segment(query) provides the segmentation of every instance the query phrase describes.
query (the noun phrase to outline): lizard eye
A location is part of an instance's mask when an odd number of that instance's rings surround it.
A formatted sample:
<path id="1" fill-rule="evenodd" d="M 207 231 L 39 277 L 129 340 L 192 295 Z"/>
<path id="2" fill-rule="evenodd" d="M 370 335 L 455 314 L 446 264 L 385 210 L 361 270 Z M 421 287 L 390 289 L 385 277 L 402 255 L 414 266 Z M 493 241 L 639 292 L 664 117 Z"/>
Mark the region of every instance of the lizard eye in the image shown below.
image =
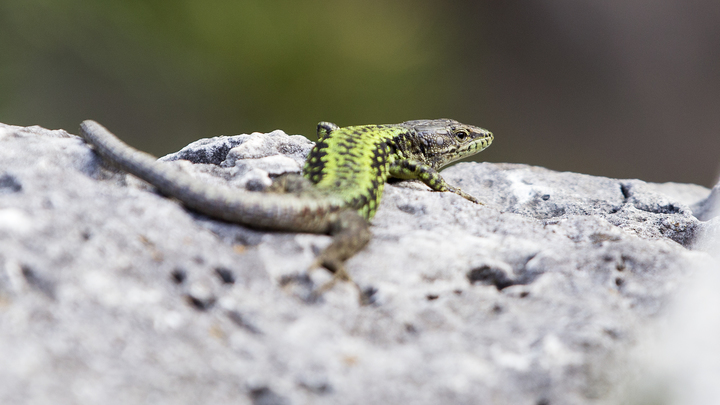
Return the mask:
<path id="1" fill-rule="evenodd" d="M 468 136 L 468 132 L 464 130 L 458 130 L 455 134 L 458 140 L 463 140 Z"/>

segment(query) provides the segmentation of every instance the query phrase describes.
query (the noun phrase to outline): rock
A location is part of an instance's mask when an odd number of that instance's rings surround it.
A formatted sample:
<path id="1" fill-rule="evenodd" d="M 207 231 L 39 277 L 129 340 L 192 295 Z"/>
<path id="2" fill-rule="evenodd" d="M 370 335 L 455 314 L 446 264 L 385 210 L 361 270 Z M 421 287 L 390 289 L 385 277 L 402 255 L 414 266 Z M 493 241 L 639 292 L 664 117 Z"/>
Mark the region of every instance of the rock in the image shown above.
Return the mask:
<path id="1" fill-rule="evenodd" d="M 705 199 L 699 201 L 693 204 L 693 210 L 696 214 L 697 218 L 704 221 L 709 220 L 716 217 L 720 214 L 720 183 L 713 188 L 709 197 Z"/>
<path id="2" fill-rule="evenodd" d="M 307 300 L 310 290 L 330 278 L 325 271 L 306 272 L 317 252 L 329 244 L 329 236 L 263 232 L 207 218 L 155 193 L 151 187 L 104 164 L 79 138 L 65 132 L 0 125 L 0 365 L 0 403 L 154 404 L 159 403 L 349 404 L 394 403 L 593 404 L 609 400 L 630 364 L 626 354 L 637 346 L 645 326 L 665 316 L 667 304 L 696 267 L 718 263 L 701 239 L 717 231 L 718 221 L 699 221 L 692 212 L 709 204 L 710 190 L 697 186 L 610 179 L 516 164 L 462 163 L 443 171 L 445 179 L 486 202 L 478 206 L 454 194 L 433 192 L 420 182 L 389 183 L 372 227 L 373 238 L 368 247 L 348 261 L 348 269 L 360 287 L 372 293 L 372 305 L 358 306 L 356 291 L 347 283 L 338 285 L 314 302 Z M 262 189 L 280 172 L 300 172 L 303 157 L 312 145 L 307 139 L 278 132 L 203 139 L 161 159 L 190 174 L 224 187 Z"/>

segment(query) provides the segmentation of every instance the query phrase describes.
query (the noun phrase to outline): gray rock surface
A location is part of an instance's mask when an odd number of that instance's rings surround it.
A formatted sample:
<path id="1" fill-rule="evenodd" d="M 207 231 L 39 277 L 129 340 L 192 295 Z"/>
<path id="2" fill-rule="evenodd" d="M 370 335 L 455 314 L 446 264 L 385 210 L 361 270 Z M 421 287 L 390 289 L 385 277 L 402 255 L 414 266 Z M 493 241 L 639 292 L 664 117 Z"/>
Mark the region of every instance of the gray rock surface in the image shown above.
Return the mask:
<path id="1" fill-rule="evenodd" d="M 711 219 L 720 215 L 720 183 L 712 189 L 709 197 L 701 200 L 697 202 L 693 205 L 693 210 L 696 214 L 696 217 L 701 220 L 707 220 Z"/>
<path id="2" fill-rule="evenodd" d="M 596 404 L 608 402 L 628 362 L 626 354 L 638 345 L 643 326 L 664 316 L 667 303 L 696 267 L 718 264 L 698 237 L 717 231 L 719 220 L 703 208 L 703 223 L 691 210 L 706 207 L 710 190 L 699 186 L 610 179 L 516 164 L 462 163 L 443 171 L 444 178 L 487 203 L 481 207 L 453 194 L 432 192 L 418 181 L 389 184 L 372 227 L 373 238 L 368 247 L 348 262 L 348 269 L 361 287 L 375 290 L 373 305 L 359 307 L 356 292 L 349 284 L 339 284 L 316 302 L 306 300 L 312 288 L 330 278 L 324 271 L 305 272 L 317 252 L 330 242 L 324 235 L 261 232 L 200 216 L 157 194 L 145 183 L 107 167 L 79 138 L 65 132 L 0 125 L 0 365 L 0 404 L 401 404 Z M 218 186 L 263 189 L 276 174 L 298 170 L 312 142 L 277 132 L 205 139 L 161 159 Z"/>

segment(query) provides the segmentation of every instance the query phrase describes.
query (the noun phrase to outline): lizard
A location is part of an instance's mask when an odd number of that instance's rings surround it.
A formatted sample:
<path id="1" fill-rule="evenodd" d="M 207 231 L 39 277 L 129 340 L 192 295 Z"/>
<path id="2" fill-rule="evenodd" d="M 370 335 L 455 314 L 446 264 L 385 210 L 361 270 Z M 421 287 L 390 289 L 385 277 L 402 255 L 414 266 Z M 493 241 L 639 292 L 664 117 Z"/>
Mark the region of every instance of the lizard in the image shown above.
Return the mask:
<path id="1" fill-rule="evenodd" d="M 270 188 L 278 192 L 252 192 L 207 185 L 157 160 L 153 156 L 130 147 L 97 122 L 90 120 L 83 121 L 80 130 L 81 137 L 102 157 L 113 165 L 151 184 L 163 195 L 176 199 L 190 209 L 210 217 L 263 230 L 330 234 L 333 239 L 330 245 L 318 255 L 312 267 L 324 267 L 334 274 L 334 279 L 351 280 L 343 263 L 366 246 L 371 237 L 369 223 L 377 211 L 386 181 L 391 178 L 420 180 L 434 191 L 454 193 L 477 204 L 482 204 L 478 199 L 445 181 L 437 170 L 455 161 L 476 154 L 489 146 L 494 138 L 490 131 L 449 119 L 407 121 L 399 124 L 350 126 L 342 128 L 332 122 L 320 122 L 317 127 L 318 140 L 306 159 L 301 177 L 281 176 Z"/>

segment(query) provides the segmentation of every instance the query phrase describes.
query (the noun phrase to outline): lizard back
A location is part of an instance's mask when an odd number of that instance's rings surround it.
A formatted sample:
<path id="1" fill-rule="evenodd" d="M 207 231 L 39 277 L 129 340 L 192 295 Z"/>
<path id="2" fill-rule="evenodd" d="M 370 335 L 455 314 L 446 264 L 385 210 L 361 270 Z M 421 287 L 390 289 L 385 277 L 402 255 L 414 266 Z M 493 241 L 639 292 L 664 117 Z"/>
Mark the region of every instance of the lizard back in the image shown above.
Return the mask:
<path id="1" fill-rule="evenodd" d="M 366 219 L 371 219 L 377 210 L 388 175 L 393 151 L 389 145 L 393 140 L 407 129 L 393 125 L 365 125 L 337 128 L 323 134 L 307 158 L 303 171 L 305 177 L 315 184 L 317 188 L 341 197 L 349 207 L 355 209 Z"/>

